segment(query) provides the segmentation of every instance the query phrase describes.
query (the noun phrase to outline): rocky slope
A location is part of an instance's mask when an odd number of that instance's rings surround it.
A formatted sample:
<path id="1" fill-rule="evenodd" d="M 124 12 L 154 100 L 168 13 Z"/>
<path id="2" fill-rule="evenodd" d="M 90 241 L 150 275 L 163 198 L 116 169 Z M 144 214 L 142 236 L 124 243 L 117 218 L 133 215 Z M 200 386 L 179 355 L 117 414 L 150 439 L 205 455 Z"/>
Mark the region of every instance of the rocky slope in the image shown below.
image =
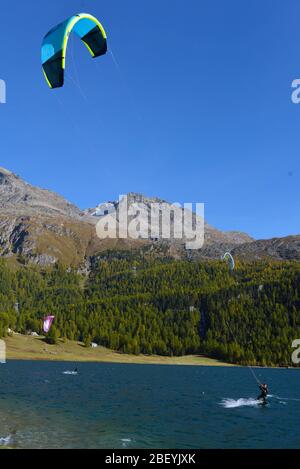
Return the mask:
<path id="1" fill-rule="evenodd" d="M 27 183 L 11 172 L 5 169 L 0 167 L 0 211 L 1 215 L 18 216 L 42 216 L 55 217 L 62 216 L 74 219 L 79 219 L 83 217 L 83 213 L 74 205 L 68 202 L 62 197 L 50 191 L 35 187 Z"/>
<path id="2" fill-rule="evenodd" d="M 96 226 L 100 219 L 105 221 L 115 211 L 119 209 L 119 201 L 103 204 L 95 208 L 83 211 L 60 196 L 50 191 L 34 187 L 4 168 L 0 168 L 0 256 L 16 258 L 24 262 L 29 262 L 41 265 L 50 265 L 58 261 L 71 265 L 79 266 L 84 269 L 88 268 L 91 257 L 104 250 L 140 249 L 144 244 L 152 246 L 154 252 L 161 256 L 171 256 L 177 258 L 201 258 L 205 259 L 218 258 L 227 250 L 231 250 L 234 255 L 246 259 L 254 259 L 268 257 L 278 259 L 300 259 L 300 237 L 295 236 L 281 239 L 262 241 L 255 241 L 247 234 L 233 231 L 223 232 L 205 223 L 205 240 L 203 248 L 199 250 L 186 250 L 186 238 L 179 240 L 171 236 L 170 240 L 161 240 L 161 232 L 147 240 L 143 239 L 110 239 L 102 240 L 97 236 Z M 141 229 L 146 225 L 153 203 L 160 204 L 169 210 L 171 206 L 159 198 L 149 198 L 139 194 L 132 193 L 127 196 L 129 207 L 141 208 L 146 206 L 146 211 L 140 218 Z M 172 228 L 176 227 L 176 214 L 180 215 L 180 210 L 175 212 Z M 135 218 L 129 215 L 129 220 Z M 117 211 L 115 216 L 118 223 Z"/>
<path id="3" fill-rule="evenodd" d="M 60 260 L 67 263 L 76 264 L 80 263 L 84 257 L 93 232 L 93 226 L 85 215 L 74 205 L 68 202 L 62 197 L 52 192 L 35 187 L 27 183 L 17 176 L 4 168 L 0 168 L 0 255 L 5 256 L 21 256 L 31 261 L 39 264 L 48 265 Z"/>
<path id="4" fill-rule="evenodd" d="M 139 232 L 145 234 L 144 237 L 150 239 L 150 242 L 161 242 L 169 245 L 171 255 L 175 257 L 183 257 L 187 256 L 196 257 L 206 257 L 206 252 L 209 257 L 219 257 L 223 252 L 243 243 L 253 242 L 253 238 L 244 233 L 233 231 L 223 232 L 213 227 L 204 221 L 204 244 L 203 248 L 194 250 L 194 248 L 189 249 L 188 241 L 194 237 L 193 229 L 184 229 L 184 234 L 181 240 L 175 237 L 173 233 L 182 231 L 182 221 L 184 217 L 183 209 L 170 204 L 163 200 L 158 198 L 150 198 L 141 194 L 134 193 L 130 193 L 126 196 L 128 211 L 128 224 L 133 221 L 135 216 L 138 215 L 139 227 Z M 85 211 L 85 215 L 91 215 L 94 219 L 103 220 L 110 216 L 115 217 L 118 225 L 119 219 L 119 215 L 118 211 L 123 203 L 124 199 L 120 201 L 107 202 L 96 207 Z M 163 240 L 162 232 L 162 228 L 153 231 L 152 217 L 158 221 L 159 217 L 159 212 L 165 214 L 168 219 L 171 219 L 170 236 L 169 241 Z M 200 225 L 203 221 L 203 217 L 194 215 Z M 160 223 L 162 222 L 160 217 Z"/>
<path id="5" fill-rule="evenodd" d="M 232 254 L 241 259 L 248 260 L 250 259 L 255 260 L 267 258 L 271 258 L 277 260 L 295 260 L 300 261 L 300 236 L 298 235 L 281 238 L 275 238 L 268 240 L 260 240 L 249 243 L 243 244 L 232 249 Z"/>

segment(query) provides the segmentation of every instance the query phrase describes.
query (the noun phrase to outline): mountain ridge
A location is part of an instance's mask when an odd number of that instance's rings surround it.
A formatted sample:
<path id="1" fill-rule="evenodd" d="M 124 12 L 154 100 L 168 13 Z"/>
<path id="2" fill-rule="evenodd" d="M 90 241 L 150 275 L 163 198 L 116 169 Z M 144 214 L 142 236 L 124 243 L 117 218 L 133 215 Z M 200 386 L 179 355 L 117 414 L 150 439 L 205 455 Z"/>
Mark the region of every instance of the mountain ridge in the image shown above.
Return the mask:
<path id="1" fill-rule="evenodd" d="M 140 239 L 98 239 L 95 227 L 100 218 L 105 218 L 108 214 L 100 208 L 110 205 L 118 210 L 120 201 L 107 202 L 91 209 L 81 210 L 76 206 L 54 192 L 31 185 L 12 172 L 0 166 L 0 256 L 21 258 L 25 261 L 41 265 L 51 265 L 59 261 L 65 264 L 87 268 L 91 258 L 104 250 L 140 249 L 145 245 L 149 245 L 158 256 L 169 256 L 180 259 L 219 259 L 224 252 L 229 250 L 241 259 L 250 260 L 269 257 L 276 259 L 291 259 L 300 260 L 300 237 L 296 235 L 284 238 L 275 238 L 271 240 L 255 240 L 246 233 L 232 230 L 223 232 L 205 222 L 205 241 L 202 249 L 187 251 L 185 247 L 185 240 L 178 240 L 173 238 L 169 240 L 161 239 L 152 240 Z M 127 196 L 130 208 L 134 203 L 137 207 L 145 203 L 149 211 L 151 203 L 165 204 L 168 209 L 173 206 L 157 196 L 152 198 L 138 193 L 131 192 Z"/>

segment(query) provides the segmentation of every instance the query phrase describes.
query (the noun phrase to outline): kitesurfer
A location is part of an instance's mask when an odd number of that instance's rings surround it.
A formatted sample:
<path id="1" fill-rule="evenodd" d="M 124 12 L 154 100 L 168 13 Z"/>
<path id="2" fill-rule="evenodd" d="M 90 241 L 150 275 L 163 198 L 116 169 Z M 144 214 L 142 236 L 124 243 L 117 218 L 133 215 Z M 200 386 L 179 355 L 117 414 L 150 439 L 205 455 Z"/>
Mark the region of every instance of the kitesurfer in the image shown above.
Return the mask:
<path id="1" fill-rule="evenodd" d="M 261 400 L 264 403 L 268 402 L 267 401 L 267 399 L 266 399 L 269 392 L 267 384 L 261 384 L 260 383 L 259 388 L 261 392 L 262 393 L 258 396 L 257 400 Z"/>

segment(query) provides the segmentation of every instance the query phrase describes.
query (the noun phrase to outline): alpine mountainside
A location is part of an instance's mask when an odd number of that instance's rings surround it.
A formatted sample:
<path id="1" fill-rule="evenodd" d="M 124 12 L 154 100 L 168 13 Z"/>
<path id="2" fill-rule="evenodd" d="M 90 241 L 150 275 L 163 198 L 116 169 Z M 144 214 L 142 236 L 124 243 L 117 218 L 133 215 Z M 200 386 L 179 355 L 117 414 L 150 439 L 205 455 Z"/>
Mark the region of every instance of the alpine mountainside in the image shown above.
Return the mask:
<path id="1" fill-rule="evenodd" d="M 263 260 L 250 263 L 237 260 L 233 273 L 222 260 L 195 261 L 151 258 L 150 251 L 142 255 L 125 250 L 121 252 L 104 252 L 93 261 L 88 276 L 58 264 L 52 267 L 21 266 L 15 270 L 10 268 L 6 260 L 0 258 L 0 337 L 16 332 L 26 334 L 34 333 L 43 334 L 43 317 L 51 313 L 56 318 L 45 340 L 52 344 L 65 339 L 83 342 L 88 347 L 93 342 L 123 353 L 170 355 L 201 354 L 238 364 L 294 366 L 292 359 L 293 343 L 300 335 L 300 262 Z"/>
<path id="2" fill-rule="evenodd" d="M 191 250 L 186 250 L 186 240 L 171 239 L 167 240 L 159 237 L 155 239 L 99 239 L 96 232 L 96 225 L 100 218 L 104 219 L 109 214 L 105 209 L 107 203 L 93 209 L 81 210 L 73 204 L 53 192 L 32 186 L 10 171 L 0 167 L 0 256 L 16 260 L 21 263 L 34 263 L 40 265 L 51 265 L 60 262 L 66 265 L 87 270 L 95 257 L 105 251 L 142 250 L 151 251 L 152 257 L 197 260 L 219 259 L 224 252 L 229 250 L 236 256 L 244 260 L 253 260 L 271 258 L 281 260 L 300 260 L 300 236 L 293 236 L 279 239 L 255 241 L 247 234 L 235 231 L 223 232 L 205 223 L 204 245 L 201 249 Z M 140 194 L 131 193 L 127 196 L 128 206 L 144 204 L 150 212 L 151 203 L 159 203 L 173 209 L 170 204 L 159 199 L 146 197 Z M 119 202 L 113 202 L 108 205 L 118 208 Z"/>
<path id="3" fill-rule="evenodd" d="M 27 334 L 33 332 L 42 334 L 43 317 L 51 312 L 56 318 L 46 340 L 55 344 L 59 338 L 84 342 L 87 347 L 93 342 L 121 352 L 167 355 L 201 354 L 238 364 L 291 366 L 292 344 L 300 335 L 299 301 L 300 269 L 300 237 L 296 236 L 267 240 L 253 240 L 247 234 L 236 232 L 222 232 L 205 223 L 205 241 L 202 249 L 186 250 L 185 240 L 156 238 L 128 240 L 98 239 L 96 232 L 96 224 L 113 216 L 118 223 L 118 209 L 121 202 L 116 201 L 83 211 L 56 194 L 31 186 L 7 170 L 0 169 L 0 246 L 2 259 L 0 259 L 0 337 L 5 336 L 12 331 Z M 145 211 L 139 222 L 146 227 L 151 204 L 158 203 L 170 208 L 170 203 L 132 193 L 127 196 L 128 205 Z M 219 259 L 225 250 L 230 250 L 235 257 L 235 269 L 231 271 L 227 263 Z"/>

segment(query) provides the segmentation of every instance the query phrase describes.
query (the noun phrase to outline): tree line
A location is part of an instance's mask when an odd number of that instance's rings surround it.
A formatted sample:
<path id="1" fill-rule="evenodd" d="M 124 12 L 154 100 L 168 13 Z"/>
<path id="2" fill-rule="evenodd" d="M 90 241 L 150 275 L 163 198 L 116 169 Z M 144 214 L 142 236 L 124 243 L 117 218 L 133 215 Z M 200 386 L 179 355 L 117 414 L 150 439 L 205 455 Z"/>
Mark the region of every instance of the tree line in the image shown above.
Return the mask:
<path id="1" fill-rule="evenodd" d="M 93 342 L 124 353 L 170 355 L 201 354 L 234 363 L 256 365 L 279 365 L 286 366 L 291 364 L 292 341 L 300 337 L 300 264 L 296 262 L 259 261 L 248 263 L 238 261 L 235 269 L 232 273 L 224 261 L 195 261 L 152 258 L 145 253 L 119 252 L 106 252 L 93 259 L 90 275 L 85 276 L 74 269 L 58 264 L 51 268 L 26 265 L 12 270 L 5 259 L 0 260 L 0 336 L 4 337 L 9 329 L 22 333 L 36 332 L 42 334 L 43 316 L 53 313 L 55 320 L 47 338 L 50 343 L 56 343 L 58 338 L 82 341 L 88 346 Z"/>

